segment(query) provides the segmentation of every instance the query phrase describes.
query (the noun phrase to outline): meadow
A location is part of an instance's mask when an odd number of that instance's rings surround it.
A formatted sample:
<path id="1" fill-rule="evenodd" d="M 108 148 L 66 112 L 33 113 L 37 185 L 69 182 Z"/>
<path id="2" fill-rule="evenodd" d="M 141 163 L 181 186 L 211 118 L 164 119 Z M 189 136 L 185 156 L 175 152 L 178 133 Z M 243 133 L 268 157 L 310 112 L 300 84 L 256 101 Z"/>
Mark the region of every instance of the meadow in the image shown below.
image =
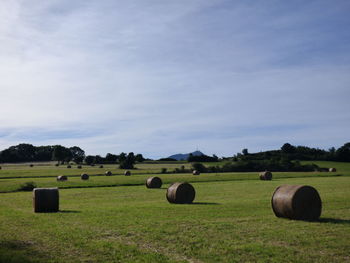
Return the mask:
<path id="1" fill-rule="evenodd" d="M 273 173 L 273 181 L 259 181 L 257 173 L 226 173 L 193 175 L 176 173 L 160 174 L 161 168 L 173 169 L 188 164 L 166 163 L 152 163 L 139 165 L 137 170 L 132 170 L 132 176 L 123 176 L 123 171 L 116 169 L 116 164 L 102 168 L 85 166 L 81 169 L 72 168 L 68 170 L 65 166 L 55 167 L 52 163 L 30 166 L 26 164 L 18 165 L 3 165 L 0 174 L 0 262 L 282 262 L 350 262 L 349 250 L 350 237 L 350 163 L 313 162 L 323 167 L 336 167 L 338 172 L 332 173 L 322 172 L 298 173 Z M 283 184 L 294 184 L 311 185 L 317 189 L 323 202 L 322 214 L 320 220 L 315 222 L 297 221 L 279 218 L 274 215 L 271 208 L 271 197 L 276 187 Z M 40 187 L 60 187 L 60 211 L 56 213 L 34 213 L 32 205 L 32 192 L 18 191 L 18 187 L 26 181 L 33 181 Z M 186 181 L 191 183 L 196 191 L 196 197 L 193 204 L 179 205 L 168 203 L 165 197 L 167 187 L 174 181 Z M 161 189 L 147 189 L 144 185 L 145 179 L 153 175 L 161 177 L 164 183 Z M 56 175 L 68 175 L 68 182 L 56 182 Z M 82 181 L 79 176 L 83 171 L 90 175 L 89 181 Z M 103 176 L 105 170 L 111 170 L 115 176 Z"/>

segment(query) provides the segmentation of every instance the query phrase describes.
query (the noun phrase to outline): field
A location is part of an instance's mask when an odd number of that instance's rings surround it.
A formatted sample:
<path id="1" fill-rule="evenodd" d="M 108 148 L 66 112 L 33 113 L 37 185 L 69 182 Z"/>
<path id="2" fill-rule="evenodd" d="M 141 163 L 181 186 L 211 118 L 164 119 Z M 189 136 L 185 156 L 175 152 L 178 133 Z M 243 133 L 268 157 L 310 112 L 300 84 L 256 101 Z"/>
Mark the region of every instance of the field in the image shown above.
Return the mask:
<path id="1" fill-rule="evenodd" d="M 191 175 L 187 174 L 160 174 L 161 167 L 165 167 L 171 170 L 185 164 L 143 164 L 133 171 L 131 177 L 121 176 L 123 170 L 117 170 L 116 166 L 74 168 L 68 169 L 64 166 L 56 167 L 52 164 L 35 165 L 31 168 L 27 165 L 3 165 L 0 174 L 0 262 L 349 262 L 350 230 L 350 163 L 314 162 L 323 167 L 337 167 L 337 173 L 275 173 L 272 181 L 259 181 L 256 173 L 232 173 Z M 283 184 L 295 184 L 312 185 L 318 190 L 323 202 L 323 209 L 320 221 L 315 222 L 295 221 L 275 217 L 271 208 L 271 196 L 276 187 Z M 58 186 L 60 190 L 60 213 L 33 213 L 31 192 L 18 191 L 20 184 L 33 180 L 39 187 Z M 196 190 L 196 198 L 192 205 L 174 205 L 167 202 L 165 196 L 167 186 L 174 181 L 190 181 Z M 153 174 L 161 177 L 164 183 L 162 189 L 147 189 L 144 185 L 144 180 Z M 55 177 L 62 174 L 69 175 L 68 182 L 56 182 Z M 89 181 L 80 181 L 79 174 L 86 172 L 91 176 Z M 115 176 L 102 176 L 106 170 L 111 170 Z"/>

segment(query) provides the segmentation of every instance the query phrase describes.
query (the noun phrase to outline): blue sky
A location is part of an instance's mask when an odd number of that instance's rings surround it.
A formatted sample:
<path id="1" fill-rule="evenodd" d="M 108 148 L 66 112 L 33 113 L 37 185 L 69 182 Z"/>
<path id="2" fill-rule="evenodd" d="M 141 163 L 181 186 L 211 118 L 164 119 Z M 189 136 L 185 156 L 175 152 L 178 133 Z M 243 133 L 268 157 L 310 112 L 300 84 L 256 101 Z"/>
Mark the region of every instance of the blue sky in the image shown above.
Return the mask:
<path id="1" fill-rule="evenodd" d="M 71 1 L 65 0 L 41 1 L 5 0 L 0 2 L 0 149 L 23 142 L 39 145 L 61 144 L 67 146 L 79 145 L 89 154 L 101 154 L 133 151 L 152 158 L 164 157 L 175 153 L 192 151 L 198 148 L 205 153 L 221 156 L 231 156 L 246 147 L 251 152 L 280 148 L 285 142 L 327 149 L 333 146 L 339 147 L 350 140 L 350 1 L 246 1 L 198 0 Z"/>

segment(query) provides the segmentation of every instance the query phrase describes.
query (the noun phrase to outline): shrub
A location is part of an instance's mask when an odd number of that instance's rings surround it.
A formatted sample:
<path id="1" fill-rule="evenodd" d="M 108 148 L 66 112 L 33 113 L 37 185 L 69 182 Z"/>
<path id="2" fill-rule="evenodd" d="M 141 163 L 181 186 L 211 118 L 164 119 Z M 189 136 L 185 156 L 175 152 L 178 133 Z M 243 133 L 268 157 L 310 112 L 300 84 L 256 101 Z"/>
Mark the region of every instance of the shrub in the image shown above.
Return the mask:
<path id="1" fill-rule="evenodd" d="M 161 168 L 161 173 L 163 174 L 167 173 L 167 168 Z"/>
<path id="2" fill-rule="evenodd" d="M 36 183 L 32 181 L 28 182 L 26 182 L 20 185 L 20 188 L 19 186 L 18 190 L 23 191 L 31 191 L 35 188 L 37 187 Z"/>

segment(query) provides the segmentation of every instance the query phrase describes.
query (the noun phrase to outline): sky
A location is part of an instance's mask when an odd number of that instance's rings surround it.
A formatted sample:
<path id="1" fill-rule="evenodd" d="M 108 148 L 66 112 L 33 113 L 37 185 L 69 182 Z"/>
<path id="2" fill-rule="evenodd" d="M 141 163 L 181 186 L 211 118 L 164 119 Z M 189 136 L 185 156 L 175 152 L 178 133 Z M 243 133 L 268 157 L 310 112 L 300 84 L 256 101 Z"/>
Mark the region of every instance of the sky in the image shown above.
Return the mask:
<path id="1" fill-rule="evenodd" d="M 166 157 L 176 153 L 187 153 L 198 149 L 209 155 L 231 156 L 245 148 L 250 152 L 278 149 L 285 143 L 323 148 L 339 147 L 350 140 L 350 4 L 348 0 L 320 1 L 180 0 L 127 0 L 123 1 L 105 0 L 98 1 L 80 0 L 0 0 L 0 150 L 18 144 L 80 146 L 88 154 L 99 154 L 129 152 L 141 153 L 148 158 Z"/>

